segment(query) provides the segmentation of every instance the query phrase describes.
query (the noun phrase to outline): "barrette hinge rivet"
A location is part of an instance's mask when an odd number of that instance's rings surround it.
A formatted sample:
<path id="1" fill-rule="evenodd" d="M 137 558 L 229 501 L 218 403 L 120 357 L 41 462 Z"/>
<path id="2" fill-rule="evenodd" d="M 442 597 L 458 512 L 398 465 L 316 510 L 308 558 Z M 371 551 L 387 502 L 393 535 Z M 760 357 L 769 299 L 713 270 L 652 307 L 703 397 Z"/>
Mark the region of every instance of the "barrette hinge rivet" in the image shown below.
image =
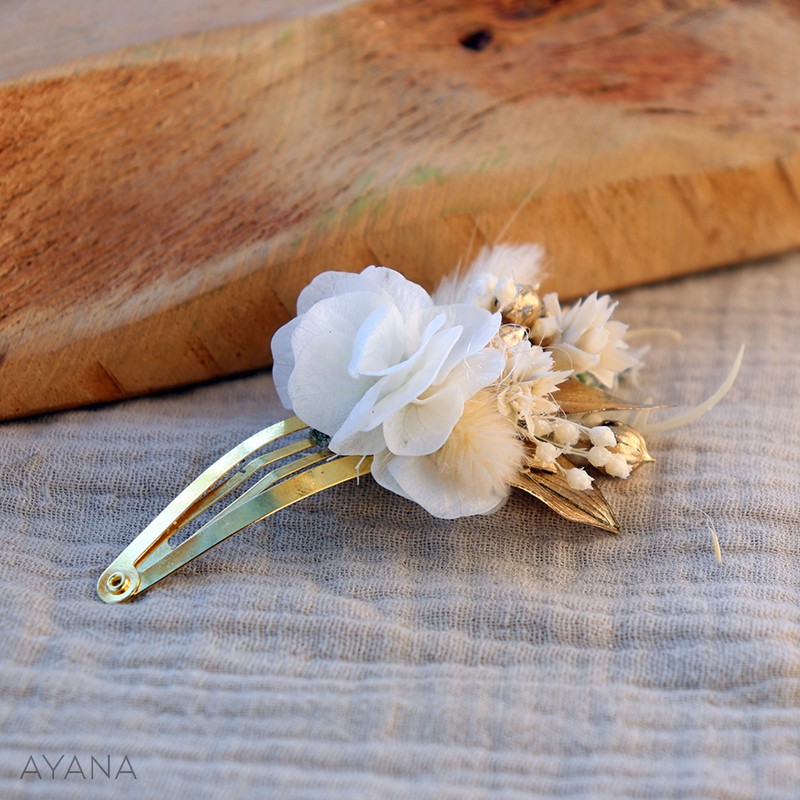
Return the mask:
<path id="1" fill-rule="evenodd" d="M 111 565 L 101 576 L 98 581 L 97 588 L 98 595 L 105 603 L 119 603 L 126 600 L 138 590 L 140 582 L 139 571 L 134 568 L 125 568 Z"/>

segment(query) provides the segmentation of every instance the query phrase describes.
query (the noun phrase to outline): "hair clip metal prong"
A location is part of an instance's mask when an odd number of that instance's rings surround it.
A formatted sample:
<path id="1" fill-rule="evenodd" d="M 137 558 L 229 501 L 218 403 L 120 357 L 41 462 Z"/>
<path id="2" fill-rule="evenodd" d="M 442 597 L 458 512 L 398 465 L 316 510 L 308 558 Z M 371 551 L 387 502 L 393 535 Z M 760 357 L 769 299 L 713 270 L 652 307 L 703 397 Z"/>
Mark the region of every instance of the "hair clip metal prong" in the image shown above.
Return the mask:
<path id="1" fill-rule="evenodd" d="M 292 417 L 260 431 L 235 447 L 209 467 L 173 500 L 104 571 L 97 584 L 98 595 L 106 603 L 119 603 L 131 599 L 234 534 L 300 500 L 369 472 L 372 459 L 359 456 L 338 456 L 328 451 L 314 434 L 259 455 L 258 451 L 308 427 L 301 419 Z M 259 471 L 294 456 L 293 460 L 273 469 L 205 524 L 174 548 L 169 541 L 215 504 L 227 496 Z"/>

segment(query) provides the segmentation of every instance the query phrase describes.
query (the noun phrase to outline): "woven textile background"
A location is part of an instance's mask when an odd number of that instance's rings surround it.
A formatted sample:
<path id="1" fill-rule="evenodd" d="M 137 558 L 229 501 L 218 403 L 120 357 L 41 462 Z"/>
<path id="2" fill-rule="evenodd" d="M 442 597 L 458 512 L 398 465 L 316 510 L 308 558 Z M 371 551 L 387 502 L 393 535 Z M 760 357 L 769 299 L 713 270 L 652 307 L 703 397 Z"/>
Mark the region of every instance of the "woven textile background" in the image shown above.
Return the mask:
<path id="1" fill-rule="evenodd" d="M 800 255 L 623 293 L 617 316 L 635 326 L 667 326 L 684 331 L 684 343 L 657 337 L 643 378 L 651 397 L 678 404 L 705 398 L 725 376 L 742 341 L 748 345 L 743 372 L 725 402 L 693 427 L 652 438 L 657 463 L 643 467 L 631 481 L 604 483 L 625 531 L 619 538 L 569 524 L 521 494 L 494 516 L 442 522 L 366 480 L 312 498 L 240 534 L 126 606 L 108 607 L 96 599 L 94 585 L 101 571 L 192 477 L 245 436 L 284 416 L 267 374 L 167 396 L 0 426 L 2 557 L 0 561 L 0 796 L 7 798 L 193 797 L 358 798 L 797 798 L 800 794 L 800 542 L 798 534 L 800 347 Z M 88 776 L 92 754 L 116 770 L 125 755 L 136 776 Z M 710 523 L 719 535 L 724 562 L 714 560 Z M 63 773 L 75 755 L 88 777 Z M 53 781 L 42 757 L 52 762 L 65 755 Z M 32 754 L 43 775 L 22 774 Z"/>

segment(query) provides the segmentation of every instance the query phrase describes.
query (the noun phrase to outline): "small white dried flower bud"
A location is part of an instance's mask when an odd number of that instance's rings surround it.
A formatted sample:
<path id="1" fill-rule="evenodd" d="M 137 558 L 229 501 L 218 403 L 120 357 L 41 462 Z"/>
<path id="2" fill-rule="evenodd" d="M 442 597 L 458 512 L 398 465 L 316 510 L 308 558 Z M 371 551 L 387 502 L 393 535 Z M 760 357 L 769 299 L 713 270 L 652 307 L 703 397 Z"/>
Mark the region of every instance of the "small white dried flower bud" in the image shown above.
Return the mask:
<path id="1" fill-rule="evenodd" d="M 560 444 L 567 446 L 571 446 L 577 443 L 580 436 L 580 430 L 577 425 L 570 422 L 564 422 L 557 425 L 553 431 L 553 438 Z"/>
<path id="2" fill-rule="evenodd" d="M 554 423 L 547 419 L 536 417 L 533 422 L 534 426 L 533 435 L 541 437 L 548 436 L 553 431 Z"/>
<path id="3" fill-rule="evenodd" d="M 609 461 L 612 455 L 608 450 L 600 446 L 594 446 L 587 452 L 587 457 L 590 463 L 594 466 L 600 468 L 604 467 Z"/>
<path id="4" fill-rule="evenodd" d="M 625 479 L 631 474 L 631 466 L 622 454 L 618 453 L 611 453 L 609 459 L 606 463 L 603 468 L 606 473 L 614 477 Z"/>
<path id="5" fill-rule="evenodd" d="M 607 421 L 603 423 L 613 429 L 617 443 L 611 448 L 611 452 L 622 455 L 633 470 L 644 462 L 650 462 L 654 460 L 647 450 L 645 440 L 642 434 L 627 424 L 617 421 Z"/>
<path id="6" fill-rule="evenodd" d="M 536 457 L 545 464 L 553 463 L 560 454 L 560 451 L 552 444 L 548 442 L 538 442 L 536 446 Z"/>
<path id="7" fill-rule="evenodd" d="M 565 470 L 565 476 L 569 486 L 573 489 L 584 491 L 590 489 L 592 485 L 593 478 L 586 473 L 584 469 L 578 468 L 574 468 Z"/>
<path id="8" fill-rule="evenodd" d="M 593 445 L 610 448 L 617 444 L 616 437 L 610 428 L 604 425 L 593 427 L 589 430 L 589 436 Z"/>

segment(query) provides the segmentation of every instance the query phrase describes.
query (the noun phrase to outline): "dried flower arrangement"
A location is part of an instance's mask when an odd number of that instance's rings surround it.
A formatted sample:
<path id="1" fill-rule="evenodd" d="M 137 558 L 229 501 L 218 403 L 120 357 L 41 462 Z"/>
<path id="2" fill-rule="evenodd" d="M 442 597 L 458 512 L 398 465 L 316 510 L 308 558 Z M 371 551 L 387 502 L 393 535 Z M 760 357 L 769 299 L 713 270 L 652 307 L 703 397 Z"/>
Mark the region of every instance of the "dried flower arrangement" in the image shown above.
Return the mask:
<path id="1" fill-rule="evenodd" d="M 623 376 L 641 367 L 640 355 L 626 343 L 627 325 L 612 318 L 616 303 L 595 293 L 565 308 L 555 294 L 539 295 L 539 278 L 543 251 L 537 245 L 484 247 L 468 270 L 443 282 L 432 295 L 391 268 L 370 266 L 359 274 L 327 272 L 317 276 L 298 298 L 298 316 L 277 332 L 272 343 L 275 385 L 283 404 L 323 435 L 332 453 L 372 457 L 371 474 L 381 486 L 421 505 L 435 517 L 450 518 L 491 513 L 503 505 L 512 486 L 525 490 L 567 518 L 617 532 L 617 521 L 589 472 L 626 479 L 637 466 L 651 460 L 642 432 L 620 419 L 608 418 L 608 413 L 646 408 L 612 395 Z M 690 421 L 718 401 L 733 382 L 738 363 L 719 392 L 684 421 Z"/>
<path id="2" fill-rule="evenodd" d="M 513 486 L 522 489 L 568 519 L 615 533 L 620 527 L 594 480 L 600 474 L 623 480 L 650 458 L 643 435 L 692 422 L 715 405 L 731 387 L 741 363 L 742 350 L 726 380 L 708 400 L 683 414 L 643 428 L 637 421 L 648 408 L 615 396 L 619 381 L 641 367 L 641 353 L 629 348 L 626 325 L 612 318 L 617 304 L 595 294 L 564 308 L 555 294 L 540 296 L 538 285 L 542 251 L 537 245 L 486 247 L 465 273 L 446 279 L 432 295 L 391 268 L 369 266 L 360 273 L 326 272 L 319 275 L 300 293 L 297 316 L 276 332 L 272 342 L 275 386 L 283 403 L 296 414 L 249 437 L 215 462 L 171 502 L 107 568 L 98 581 L 98 595 L 107 603 L 125 602 L 240 530 L 309 496 L 371 472 L 378 484 L 444 519 L 491 513 L 503 506 Z M 264 470 L 266 474 L 175 547 L 169 540 Z M 292 439 L 306 429 L 306 438 Z"/>

